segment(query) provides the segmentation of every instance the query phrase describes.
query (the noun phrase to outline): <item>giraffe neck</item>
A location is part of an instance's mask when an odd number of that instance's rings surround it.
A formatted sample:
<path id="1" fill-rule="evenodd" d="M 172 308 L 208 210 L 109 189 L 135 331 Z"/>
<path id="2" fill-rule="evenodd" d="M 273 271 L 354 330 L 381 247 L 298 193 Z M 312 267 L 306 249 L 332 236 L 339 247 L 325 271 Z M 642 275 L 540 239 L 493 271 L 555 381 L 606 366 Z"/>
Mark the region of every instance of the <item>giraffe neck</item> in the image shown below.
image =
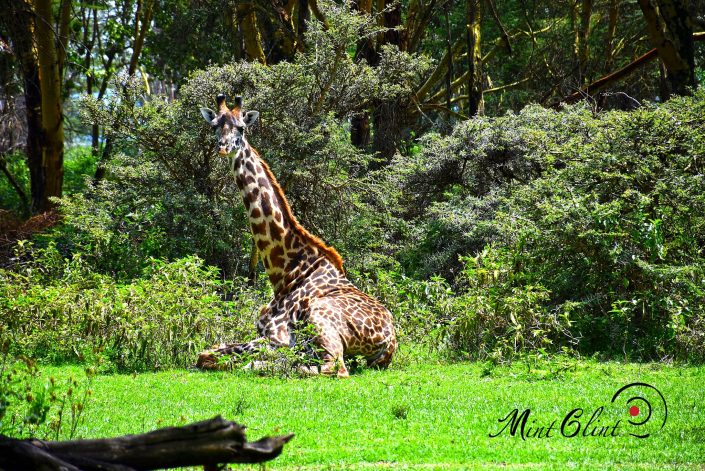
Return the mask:
<path id="1" fill-rule="evenodd" d="M 342 261 L 336 251 L 308 232 L 301 226 L 293 215 L 283 192 L 267 165 L 246 141 L 232 160 L 232 170 L 241 193 L 255 243 L 276 296 L 287 290 L 291 285 L 309 272 L 312 265 L 320 263 L 330 263 L 343 275 Z"/>

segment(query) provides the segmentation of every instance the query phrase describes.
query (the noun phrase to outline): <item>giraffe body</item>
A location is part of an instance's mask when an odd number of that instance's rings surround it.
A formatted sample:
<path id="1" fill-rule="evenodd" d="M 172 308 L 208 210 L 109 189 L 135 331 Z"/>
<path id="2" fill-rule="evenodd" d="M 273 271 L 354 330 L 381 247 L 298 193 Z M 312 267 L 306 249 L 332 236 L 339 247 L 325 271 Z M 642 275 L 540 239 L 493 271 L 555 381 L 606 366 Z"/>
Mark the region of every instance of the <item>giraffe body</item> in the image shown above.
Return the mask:
<path id="1" fill-rule="evenodd" d="M 314 343 L 321 351 L 321 373 L 348 376 L 344 361 L 345 357 L 363 356 L 370 366 L 387 367 L 397 347 L 392 315 L 383 305 L 354 286 L 346 277 L 339 254 L 301 226 L 293 215 L 283 192 L 267 165 L 244 138 L 244 129 L 257 118 L 257 112 L 250 112 L 243 116 L 241 110 L 241 99 L 236 99 L 236 107 L 231 111 L 226 107 L 224 95 L 218 98 L 219 112 L 202 109 L 203 116 L 220 131 L 219 145 L 221 155 L 231 156 L 231 169 L 241 193 L 257 249 L 274 291 L 274 298 L 261 312 L 256 325 L 259 338 L 250 343 L 226 345 L 204 352 L 199 357 L 197 366 L 206 369 L 216 368 L 218 355 L 252 352 L 264 343 L 270 347 L 290 347 L 296 344 L 295 326 L 312 324 L 315 331 Z"/>

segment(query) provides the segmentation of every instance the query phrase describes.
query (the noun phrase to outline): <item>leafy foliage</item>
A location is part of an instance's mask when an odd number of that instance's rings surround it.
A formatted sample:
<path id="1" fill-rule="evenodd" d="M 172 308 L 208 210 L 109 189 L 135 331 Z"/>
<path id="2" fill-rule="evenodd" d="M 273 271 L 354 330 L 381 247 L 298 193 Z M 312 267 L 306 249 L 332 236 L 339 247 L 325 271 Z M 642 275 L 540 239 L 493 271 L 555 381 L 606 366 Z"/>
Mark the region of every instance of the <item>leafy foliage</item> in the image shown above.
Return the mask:
<path id="1" fill-rule="evenodd" d="M 127 284 L 119 284 L 111 277 L 87 270 L 85 262 L 79 257 L 64 261 L 54 247 L 50 246 L 25 264 L 21 270 L 0 272 L 0 307 L 4 314 L 3 336 L 12 338 L 12 353 L 30 355 L 52 361 L 102 360 L 102 370 L 149 370 L 174 366 L 189 366 L 194 362 L 198 352 L 215 343 L 228 340 L 246 339 L 254 334 L 252 326 L 264 296 L 243 283 L 221 282 L 214 267 L 206 266 L 197 258 L 181 259 L 168 264 L 154 259 L 142 276 Z"/>
<path id="2" fill-rule="evenodd" d="M 458 255 L 479 253 L 483 246 L 492 246 L 471 263 L 499 273 L 476 285 L 470 282 L 468 294 L 491 298 L 490 305 L 499 313 L 515 293 L 522 293 L 514 316 L 540 317 L 563 330 L 570 327 L 569 342 L 588 352 L 627 353 L 639 358 L 667 357 L 702 358 L 702 338 L 697 332 L 702 324 L 705 289 L 703 247 L 705 240 L 705 182 L 702 177 L 703 133 L 703 92 L 692 99 L 678 99 L 661 106 L 648 106 L 632 112 L 595 113 L 589 108 L 580 106 L 557 112 L 534 107 L 496 119 L 478 118 L 458 126 L 450 137 L 433 139 L 413 162 L 405 162 L 400 185 L 412 194 L 409 212 L 423 206 L 432 217 L 418 216 L 417 243 L 406 249 L 406 265 L 418 272 L 477 275 L 473 266 L 458 267 Z M 480 297 L 467 308 L 469 313 L 477 310 Z M 503 335 L 514 335 L 517 328 L 510 325 Z M 523 326 L 544 325 L 527 319 Z M 478 338 L 479 331 L 463 338 Z"/>

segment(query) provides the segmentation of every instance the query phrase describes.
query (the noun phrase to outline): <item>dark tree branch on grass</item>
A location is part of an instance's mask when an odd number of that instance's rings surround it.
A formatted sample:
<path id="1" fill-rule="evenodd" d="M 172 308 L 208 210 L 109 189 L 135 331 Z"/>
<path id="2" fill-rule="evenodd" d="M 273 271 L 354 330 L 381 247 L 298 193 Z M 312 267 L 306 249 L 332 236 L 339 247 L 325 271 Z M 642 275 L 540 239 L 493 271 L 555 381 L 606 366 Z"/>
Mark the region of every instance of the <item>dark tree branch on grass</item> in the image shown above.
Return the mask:
<path id="1" fill-rule="evenodd" d="M 260 463 L 274 459 L 281 454 L 284 445 L 292 439 L 293 435 L 264 438 L 255 442 L 247 442 L 243 426 L 218 417 L 180 427 L 170 427 L 139 435 L 130 435 L 109 439 L 77 440 L 61 442 L 47 442 L 36 440 L 20 440 L 0 436 L 0 469 L 8 471 L 34 469 L 78 471 L 83 470 L 146 470 L 194 466 L 205 466 L 211 468 L 223 463 Z"/>

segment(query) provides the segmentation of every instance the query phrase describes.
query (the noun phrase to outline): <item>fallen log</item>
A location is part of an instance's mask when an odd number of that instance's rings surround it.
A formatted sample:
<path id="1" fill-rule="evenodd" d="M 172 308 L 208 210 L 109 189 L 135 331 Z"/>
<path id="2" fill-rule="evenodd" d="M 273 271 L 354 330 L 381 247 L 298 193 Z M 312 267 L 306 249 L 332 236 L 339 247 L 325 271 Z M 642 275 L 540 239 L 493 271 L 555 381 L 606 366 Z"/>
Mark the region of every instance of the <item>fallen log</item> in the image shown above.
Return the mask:
<path id="1" fill-rule="evenodd" d="M 88 471 L 98 470 L 109 471 L 149 470 L 191 466 L 203 466 L 207 469 L 215 469 L 219 464 L 234 463 L 259 463 L 271 460 L 280 455 L 284 445 L 293 438 L 293 434 L 275 437 L 269 437 L 253 442 L 248 442 L 245 435 L 245 427 L 217 416 L 212 419 L 178 427 L 169 427 L 138 435 L 128 435 L 117 438 L 61 441 L 21 440 L 0 436 L 0 470 L 10 471 L 43 470 Z"/>

